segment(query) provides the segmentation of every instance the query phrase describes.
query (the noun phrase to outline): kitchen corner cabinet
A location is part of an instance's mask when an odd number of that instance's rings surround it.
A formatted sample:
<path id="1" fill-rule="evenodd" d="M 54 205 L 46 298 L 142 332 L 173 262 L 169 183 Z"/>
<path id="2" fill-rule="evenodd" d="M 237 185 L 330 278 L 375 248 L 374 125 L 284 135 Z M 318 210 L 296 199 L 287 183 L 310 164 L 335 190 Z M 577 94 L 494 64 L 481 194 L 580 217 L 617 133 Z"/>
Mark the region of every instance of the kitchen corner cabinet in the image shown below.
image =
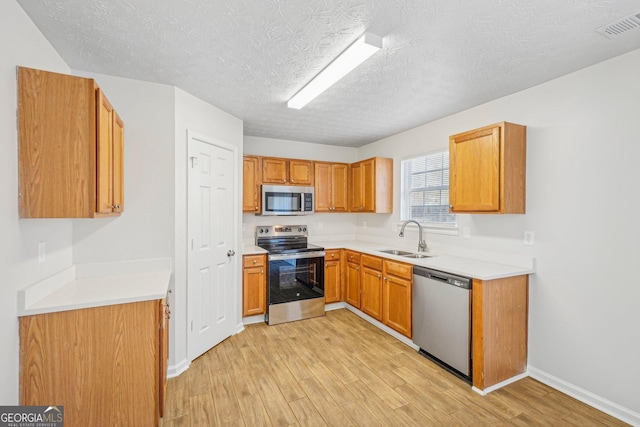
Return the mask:
<path id="1" fill-rule="evenodd" d="M 343 163 L 314 162 L 315 178 L 315 212 L 348 212 L 348 184 L 349 164 Z"/>
<path id="2" fill-rule="evenodd" d="M 256 156 L 243 156 L 243 212 L 261 213 L 261 164 L 260 157 Z"/>
<path id="3" fill-rule="evenodd" d="M 350 164 L 350 202 L 349 211 L 354 212 L 385 213 L 392 213 L 393 209 L 393 159 L 377 157 Z"/>
<path id="4" fill-rule="evenodd" d="M 87 218 L 119 215 L 124 209 L 124 179 L 124 124 L 94 80 L 27 68 L 18 67 L 18 146 L 19 168 L 19 213 L 22 218 Z"/>
<path id="5" fill-rule="evenodd" d="M 325 250 L 324 289 L 325 304 L 332 303 L 341 301 L 342 273 L 340 251 L 339 249 Z"/>
<path id="6" fill-rule="evenodd" d="M 262 184 L 295 185 L 313 185 L 313 162 L 308 160 L 262 157 Z"/>
<path id="7" fill-rule="evenodd" d="M 473 366 L 472 379 L 474 387 L 482 390 L 525 372 L 527 366 L 528 316 L 528 275 L 523 275 L 493 280 L 484 280 L 474 279 L 472 293 L 472 342 Z"/>
<path id="8" fill-rule="evenodd" d="M 65 410 L 65 426 L 120 425 L 157 426 L 163 413 L 166 380 L 169 310 L 165 300 L 146 301 L 26 316 L 20 318 L 20 405 L 63 405 Z"/>
<path id="9" fill-rule="evenodd" d="M 266 255 L 245 255 L 243 258 L 243 316 L 249 316 L 265 314 L 266 310 L 267 299 L 266 295 L 267 289 L 267 284 L 265 271 L 266 267 Z"/>
<path id="10" fill-rule="evenodd" d="M 476 213 L 521 214 L 525 213 L 526 149 L 526 126 L 505 122 L 451 136 L 449 140 L 450 162 L 450 212 L 455 213 Z"/>

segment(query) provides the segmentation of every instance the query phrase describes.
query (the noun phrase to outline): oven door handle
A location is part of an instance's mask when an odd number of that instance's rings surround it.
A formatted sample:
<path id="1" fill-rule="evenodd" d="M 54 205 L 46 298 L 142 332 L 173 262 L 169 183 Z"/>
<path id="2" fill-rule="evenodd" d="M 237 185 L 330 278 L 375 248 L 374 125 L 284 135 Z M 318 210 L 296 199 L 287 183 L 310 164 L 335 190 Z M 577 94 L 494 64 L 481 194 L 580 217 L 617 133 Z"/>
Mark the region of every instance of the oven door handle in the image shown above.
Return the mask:
<path id="1" fill-rule="evenodd" d="M 316 251 L 314 252 L 306 252 L 287 254 L 272 254 L 268 255 L 268 260 L 271 261 L 283 260 L 298 259 L 316 258 L 325 256 L 325 251 Z"/>

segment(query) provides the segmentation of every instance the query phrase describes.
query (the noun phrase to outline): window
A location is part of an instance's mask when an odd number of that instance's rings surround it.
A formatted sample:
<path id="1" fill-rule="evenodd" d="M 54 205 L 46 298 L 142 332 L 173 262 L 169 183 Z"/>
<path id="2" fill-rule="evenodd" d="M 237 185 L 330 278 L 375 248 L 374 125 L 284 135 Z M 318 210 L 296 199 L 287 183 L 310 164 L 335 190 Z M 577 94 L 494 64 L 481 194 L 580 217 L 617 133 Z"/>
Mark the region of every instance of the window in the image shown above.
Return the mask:
<path id="1" fill-rule="evenodd" d="M 402 181 L 402 197 L 401 220 L 413 219 L 428 226 L 456 228 L 456 215 L 449 213 L 449 150 L 443 150 L 403 160 L 401 165 Z"/>

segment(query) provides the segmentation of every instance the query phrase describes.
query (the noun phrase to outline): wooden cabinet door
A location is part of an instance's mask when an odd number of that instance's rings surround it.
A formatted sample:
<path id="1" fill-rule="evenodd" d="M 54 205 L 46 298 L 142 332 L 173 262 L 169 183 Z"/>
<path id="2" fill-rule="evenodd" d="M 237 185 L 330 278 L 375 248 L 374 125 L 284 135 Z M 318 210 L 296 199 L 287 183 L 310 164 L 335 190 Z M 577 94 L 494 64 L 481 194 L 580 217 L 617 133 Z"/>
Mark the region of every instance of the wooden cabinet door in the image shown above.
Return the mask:
<path id="1" fill-rule="evenodd" d="M 112 154 L 113 128 L 113 108 L 100 89 L 98 88 L 96 92 L 97 99 L 97 154 L 96 213 L 108 213 L 112 212 L 112 195 L 113 191 L 112 186 L 112 164 L 113 158 Z"/>
<path id="2" fill-rule="evenodd" d="M 332 196 L 331 192 L 332 186 L 332 174 L 331 176 L 332 167 L 330 163 L 316 162 L 314 168 L 315 180 L 314 178 L 315 186 L 315 212 L 330 212 L 332 205 Z"/>
<path id="3" fill-rule="evenodd" d="M 363 178 L 362 183 L 362 198 L 363 212 L 375 212 L 376 204 L 375 206 L 376 196 L 375 188 L 376 182 L 376 175 L 374 159 L 370 159 L 362 162 L 362 174 Z"/>
<path id="4" fill-rule="evenodd" d="M 349 165 L 345 164 L 333 164 L 331 167 L 331 196 L 332 212 L 348 212 L 348 183 Z"/>
<path id="5" fill-rule="evenodd" d="M 341 275 L 340 260 L 325 260 L 325 285 L 324 289 L 325 303 L 331 303 L 341 301 Z"/>
<path id="6" fill-rule="evenodd" d="M 262 314 L 266 314 L 266 286 L 265 259 L 265 255 L 248 255 L 243 257 L 243 316 L 249 316 Z"/>
<path id="7" fill-rule="evenodd" d="M 390 275 L 385 275 L 383 283 L 383 323 L 410 338 L 412 335 L 412 280 L 405 279 Z"/>
<path id="8" fill-rule="evenodd" d="M 160 331 L 159 344 L 160 347 L 159 352 L 160 357 L 159 364 L 159 416 L 164 417 L 164 411 L 166 395 L 168 359 L 168 349 L 170 309 L 167 297 L 164 300 L 160 301 L 159 306 Z"/>
<path id="9" fill-rule="evenodd" d="M 313 185 L 313 174 L 314 170 L 312 161 L 302 160 L 289 160 L 289 183 L 295 185 Z"/>
<path id="10" fill-rule="evenodd" d="M 371 316 L 377 320 L 382 321 L 382 272 L 367 267 L 363 267 L 361 277 L 361 302 L 360 309 L 365 313 Z"/>
<path id="11" fill-rule="evenodd" d="M 346 267 L 346 288 L 345 301 L 355 307 L 360 308 L 360 265 L 351 262 L 347 262 Z"/>
<path id="12" fill-rule="evenodd" d="M 259 213 L 260 211 L 261 200 L 260 185 L 261 181 L 260 174 L 260 158 L 256 156 L 243 156 L 243 212 L 248 212 Z"/>
<path id="13" fill-rule="evenodd" d="M 500 208 L 500 159 L 501 155 L 500 128 L 495 126 L 455 136 L 450 138 L 450 203 L 452 212 L 497 212 Z"/>
<path id="14" fill-rule="evenodd" d="M 282 185 L 287 184 L 288 180 L 287 160 L 279 158 L 272 158 L 262 157 L 262 182 L 269 184 L 280 184 Z"/>
<path id="15" fill-rule="evenodd" d="M 124 125 L 121 119 L 115 110 L 113 112 L 113 117 L 112 164 L 112 196 L 113 212 L 117 212 L 120 213 L 124 211 Z"/>
<path id="16" fill-rule="evenodd" d="M 350 165 L 351 184 L 350 201 L 349 200 L 350 205 L 349 210 L 353 212 L 361 212 L 364 208 L 364 175 L 362 162 L 358 162 Z"/>

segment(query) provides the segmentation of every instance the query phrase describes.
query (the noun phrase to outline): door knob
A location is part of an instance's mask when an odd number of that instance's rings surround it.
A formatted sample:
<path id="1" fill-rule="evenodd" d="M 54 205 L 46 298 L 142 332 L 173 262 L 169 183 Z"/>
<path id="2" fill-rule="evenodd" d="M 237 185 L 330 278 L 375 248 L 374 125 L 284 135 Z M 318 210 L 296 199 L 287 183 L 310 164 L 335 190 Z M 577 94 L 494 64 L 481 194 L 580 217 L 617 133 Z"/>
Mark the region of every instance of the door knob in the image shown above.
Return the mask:
<path id="1" fill-rule="evenodd" d="M 228 250 L 227 252 L 227 256 L 230 257 L 235 255 L 235 251 L 233 250 Z"/>

